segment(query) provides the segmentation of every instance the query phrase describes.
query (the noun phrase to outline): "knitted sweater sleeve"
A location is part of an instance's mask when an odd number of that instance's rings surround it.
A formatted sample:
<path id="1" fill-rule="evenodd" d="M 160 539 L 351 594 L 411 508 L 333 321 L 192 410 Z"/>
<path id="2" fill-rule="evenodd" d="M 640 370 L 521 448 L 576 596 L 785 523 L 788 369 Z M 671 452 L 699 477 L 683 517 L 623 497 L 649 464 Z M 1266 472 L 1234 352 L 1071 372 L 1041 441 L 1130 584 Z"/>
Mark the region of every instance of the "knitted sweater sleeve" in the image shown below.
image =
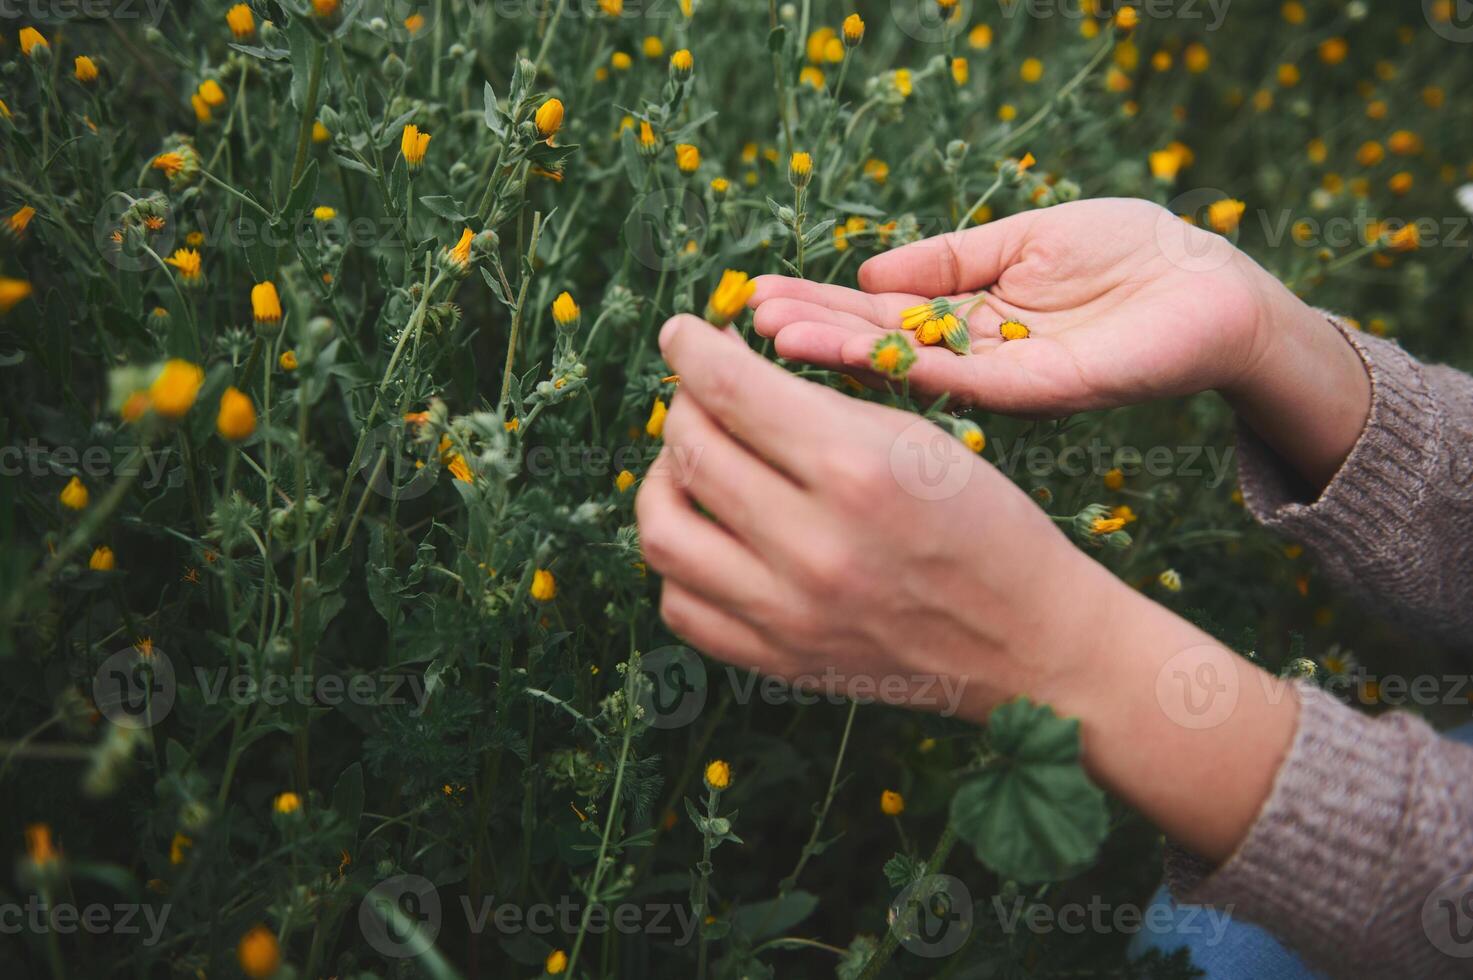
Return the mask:
<path id="1" fill-rule="evenodd" d="M 1365 362 L 1371 381 L 1371 408 L 1364 431 L 1337 474 L 1317 499 L 1309 500 L 1301 482 L 1245 424 L 1239 428 L 1239 472 L 1245 503 L 1259 522 L 1300 543 L 1317 557 L 1320 567 L 1341 586 L 1389 618 L 1457 645 L 1473 645 L 1473 378 L 1448 367 L 1422 365 L 1394 343 L 1363 334 L 1331 318 Z"/>
<path id="2" fill-rule="evenodd" d="M 1403 711 L 1372 719 L 1321 691 L 1301 684 L 1298 733 L 1261 812 L 1237 851 L 1215 870 L 1175 846 L 1167 850 L 1166 881 L 1178 902 L 1219 906 L 1270 929 L 1314 965 L 1340 977 L 1445 977 L 1473 975 L 1473 748 L 1440 737 L 1426 723 Z M 1304 545 L 1342 586 L 1386 615 L 1465 647 L 1473 638 L 1473 379 L 1448 368 L 1423 366 L 1392 343 L 1357 333 L 1335 322 L 1365 361 L 1372 383 L 1372 405 L 1364 433 L 1320 497 L 1310 502 L 1293 475 L 1250 430 L 1240 431 L 1240 471 L 1246 504 L 1260 521 Z"/>

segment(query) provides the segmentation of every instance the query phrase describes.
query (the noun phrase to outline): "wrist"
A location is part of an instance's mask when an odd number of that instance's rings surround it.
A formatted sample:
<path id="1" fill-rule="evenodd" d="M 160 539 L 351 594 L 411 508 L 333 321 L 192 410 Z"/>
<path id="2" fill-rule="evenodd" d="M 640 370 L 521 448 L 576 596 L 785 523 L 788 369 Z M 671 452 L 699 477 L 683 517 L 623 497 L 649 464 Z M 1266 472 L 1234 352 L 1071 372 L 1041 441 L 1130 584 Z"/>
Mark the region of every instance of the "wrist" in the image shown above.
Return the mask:
<path id="1" fill-rule="evenodd" d="M 1254 351 L 1244 371 L 1219 389 L 1240 417 L 1317 491 L 1328 483 L 1360 437 L 1369 413 L 1371 396 L 1369 376 L 1361 357 L 1323 312 L 1313 309 L 1266 273 L 1261 273 L 1267 281 L 1254 330 Z"/>

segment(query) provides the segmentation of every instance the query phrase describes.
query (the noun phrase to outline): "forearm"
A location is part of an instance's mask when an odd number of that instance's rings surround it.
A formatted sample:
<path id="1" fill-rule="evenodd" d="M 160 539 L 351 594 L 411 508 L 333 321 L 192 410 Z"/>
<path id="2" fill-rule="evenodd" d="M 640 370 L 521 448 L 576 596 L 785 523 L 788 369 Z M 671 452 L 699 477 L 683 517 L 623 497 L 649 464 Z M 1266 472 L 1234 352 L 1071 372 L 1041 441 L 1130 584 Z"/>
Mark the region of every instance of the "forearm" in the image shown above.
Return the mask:
<path id="1" fill-rule="evenodd" d="M 1371 383 L 1362 359 L 1326 317 L 1264 273 L 1260 351 L 1247 372 L 1222 391 L 1239 416 L 1316 491 L 1325 487 L 1344 462 L 1364 430 L 1371 403 Z"/>
<path id="2" fill-rule="evenodd" d="M 1056 696 L 1056 710 L 1080 718 L 1086 767 L 1095 781 L 1126 801 L 1170 838 L 1210 862 L 1225 860 L 1246 836 L 1261 809 L 1294 736 L 1299 708 L 1291 687 L 1232 652 L 1189 623 L 1123 585 L 1102 583 L 1108 590 L 1096 636 L 1105 638 L 1083 655 L 1075 683 Z"/>

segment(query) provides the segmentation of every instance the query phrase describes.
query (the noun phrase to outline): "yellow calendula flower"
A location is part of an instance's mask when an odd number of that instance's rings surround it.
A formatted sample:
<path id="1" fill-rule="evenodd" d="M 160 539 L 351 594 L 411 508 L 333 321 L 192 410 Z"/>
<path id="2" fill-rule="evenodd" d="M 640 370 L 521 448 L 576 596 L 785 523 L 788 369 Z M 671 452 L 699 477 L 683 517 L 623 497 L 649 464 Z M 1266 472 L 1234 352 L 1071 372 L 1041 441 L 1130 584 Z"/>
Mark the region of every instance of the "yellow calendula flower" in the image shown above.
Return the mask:
<path id="1" fill-rule="evenodd" d="M 85 509 L 90 501 L 90 494 L 86 486 L 77 476 L 73 476 L 64 487 L 60 493 L 58 498 L 61 504 L 68 509 L 78 511 Z"/>
<path id="2" fill-rule="evenodd" d="M 624 5 L 622 0 L 598 0 L 600 9 L 608 16 L 617 18 L 622 14 Z"/>
<path id="3" fill-rule="evenodd" d="M 210 106 L 198 93 L 194 93 L 190 97 L 191 106 L 195 114 L 196 120 L 200 125 L 208 125 L 212 120 L 212 112 Z"/>
<path id="4" fill-rule="evenodd" d="M 297 370 L 299 366 L 299 360 L 294 350 L 286 350 L 279 355 L 278 362 L 281 369 L 285 371 L 290 372 Z"/>
<path id="5" fill-rule="evenodd" d="M 1013 341 L 1027 339 L 1032 331 L 1024 324 L 1016 320 L 1006 320 L 999 326 L 1000 334 L 1004 341 Z"/>
<path id="6" fill-rule="evenodd" d="M 250 38 L 255 32 L 255 21 L 254 16 L 249 6 L 243 3 L 238 3 L 228 9 L 225 15 L 228 27 L 236 40 L 244 40 Z"/>
<path id="7" fill-rule="evenodd" d="M 1247 205 L 1241 200 L 1231 199 L 1222 199 L 1208 206 L 1208 223 L 1212 229 L 1222 234 L 1229 234 L 1238 228 Z"/>
<path id="8" fill-rule="evenodd" d="M 200 253 L 192 248 L 179 248 L 164 262 L 176 269 L 182 281 L 188 284 L 198 284 L 202 278 L 202 263 Z"/>
<path id="9" fill-rule="evenodd" d="M 1123 529 L 1126 523 L 1123 518 L 1113 517 L 1096 517 L 1091 521 L 1090 528 L 1091 533 L 1098 536 L 1112 534 Z"/>
<path id="10" fill-rule="evenodd" d="M 1170 592 L 1175 593 L 1180 592 L 1183 586 L 1183 581 L 1181 576 L 1175 569 L 1165 569 L 1158 575 L 1157 580 L 1161 586 Z"/>
<path id="11" fill-rule="evenodd" d="M 1127 525 L 1137 521 L 1138 517 L 1130 506 L 1125 504 L 1121 504 L 1110 509 L 1110 517 L 1121 520 Z"/>
<path id="12" fill-rule="evenodd" d="M 1117 11 L 1114 20 L 1115 27 L 1122 32 L 1128 32 L 1134 30 L 1139 24 L 1140 18 L 1139 11 L 1134 7 L 1124 6 Z"/>
<path id="13" fill-rule="evenodd" d="M 993 30 L 989 25 L 980 24 L 973 27 L 968 35 L 968 45 L 975 50 L 984 50 L 991 47 L 993 40 Z"/>
<path id="14" fill-rule="evenodd" d="M 1348 42 L 1342 37 L 1333 37 L 1322 42 L 1318 47 L 1318 54 L 1322 62 L 1328 65 L 1336 65 L 1342 63 L 1348 55 Z"/>
<path id="15" fill-rule="evenodd" d="M 1416 155 L 1422 152 L 1423 144 L 1422 138 L 1412 131 L 1402 129 L 1393 132 L 1387 140 L 1387 146 L 1395 155 L 1408 156 Z"/>
<path id="16" fill-rule="evenodd" d="M 457 266 L 464 268 L 470 264 L 474 235 L 470 228 L 464 228 L 456 244 L 447 251 L 448 261 Z"/>
<path id="17" fill-rule="evenodd" d="M 74 78 L 83 84 L 89 84 L 95 81 L 99 75 L 98 67 L 91 57 L 84 55 L 77 55 L 74 60 Z"/>
<path id="18" fill-rule="evenodd" d="M 562 949 L 556 949 L 547 955 L 544 962 L 544 969 L 547 975 L 557 975 L 563 973 L 568 967 L 568 956 Z"/>
<path id="19" fill-rule="evenodd" d="M 866 178 L 879 185 L 884 185 L 888 178 L 890 171 L 888 164 L 882 160 L 875 158 L 870 158 L 863 164 L 863 173 Z"/>
<path id="20" fill-rule="evenodd" d="M 562 327 L 567 327 L 577 323 L 580 317 L 580 308 L 569 292 L 565 291 L 558 295 L 552 304 L 551 310 L 553 318 L 556 324 Z"/>
<path id="21" fill-rule="evenodd" d="M 197 365 L 184 359 L 172 359 L 167 361 L 149 388 L 150 403 L 157 414 L 168 419 L 181 419 L 192 407 L 204 382 L 204 371 Z"/>
<path id="22" fill-rule="evenodd" d="M 723 197 L 728 193 L 730 186 L 729 181 L 723 177 L 718 177 L 712 179 L 709 185 L 713 193 L 717 197 Z"/>
<path id="23" fill-rule="evenodd" d="M 641 120 L 639 124 L 638 141 L 640 148 L 647 153 L 653 153 L 658 147 L 658 141 L 650 122 Z"/>
<path id="24" fill-rule="evenodd" d="M 416 12 L 406 17 L 403 22 L 403 26 L 409 34 L 416 35 L 422 31 L 426 23 L 426 19 L 423 14 Z"/>
<path id="25" fill-rule="evenodd" d="M 701 161 L 701 155 L 697 146 L 690 144 L 677 144 L 674 148 L 677 166 L 680 171 L 687 174 L 693 173 L 699 168 Z"/>
<path id="26" fill-rule="evenodd" d="M 610 58 L 610 66 L 617 71 L 627 71 L 632 65 L 632 58 L 627 52 L 621 51 L 614 51 Z"/>
<path id="27" fill-rule="evenodd" d="M 1297 86 L 1301 80 L 1301 73 L 1297 65 L 1290 63 L 1283 63 L 1278 66 L 1276 74 L 1278 82 L 1281 87 L 1289 88 Z"/>
<path id="28" fill-rule="evenodd" d="M 1114 491 L 1120 490 L 1124 484 L 1124 475 L 1122 470 L 1117 467 L 1109 470 L 1103 475 L 1103 482 L 1107 489 Z"/>
<path id="29" fill-rule="evenodd" d="M 1031 57 L 1024 60 L 1019 69 L 1019 77 L 1025 84 L 1034 84 L 1041 80 L 1045 72 L 1045 67 L 1042 60 Z"/>
<path id="30" fill-rule="evenodd" d="M 905 334 L 891 331 L 876 341 L 870 355 L 870 366 L 877 372 L 893 380 L 902 380 L 916 361 L 916 354 Z"/>
<path id="31" fill-rule="evenodd" d="M 116 567 L 116 561 L 114 553 L 110 547 L 104 545 L 95 548 L 89 559 L 89 569 L 96 571 L 113 571 Z"/>
<path id="32" fill-rule="evenodd" d="M 23 55 L 29 58 L 37 48 L 49 49 L 49 43 L 42 33 L 33 27 L 28 26 L 20 29 L 18 36 L 18 41 Z"/>
<path id="33" fill-rule="evenodd" d="M 909 69 L 902 68 L 895 71 L 893 77 L 893 83 L 896 90 L 902 97 L 908 98 L 913 93 L 913 82 L 912 75 Z"/>
<path id="34" fill-rule="evenodd" d="M 843 43 L 850 48 L 858 46 L 863 40 L 865 32 L 865 24 L 862 18 L 856 13 L 850 13 L 842 23 L 842 31 Z"/>
<path id="35" fill-rule="evenodd" d="M 657 397 L 654 401 L 648 418 L 645 425 L 645 431 L 648 436 L 657 439 L 662 436 L 663 428 L 668 411 L 666 403 Z"/>
<path id="36" fill-rule="evenodd" d="M 565 112 L 563 103 L 558 98 L 548 98 L 536 111 L 534 121 L 538 134 L 545 139 L 550 139 L 561 129 Z"/>
<path id="37" fill-rule="evenodd" d="M 645 56 L 652 60 L 662 57 L 664 53 L 664 45 L 662 40 L 658 36 L 650 35 L 645 38 L 642 43 L 642 50 Z"/>
<path id="38" fill-rule="evenodd" d="M 432 136 L 428 133 L 422 133 L 415 124 L 406 124 L 403 129 L 401 139 L 401 151 L 407 166 L 411 172 L 418 170 L 424 160 Z"/>
<path id="39" fill-rule="evenodd" d="M 170 844 L 170 863 L 175 866 L 183 864 L 186 858 L 186 851 L 193 846 L 193 840 L 181 832 L 176 832 Z"/>
<path id="40" fill-rule="evenodd" d="M 218 107 L 225 104 L 227 98 L 223 89 L 215 79 L 205 79 L 198 87 L 198 94 L 210 107 Z"/>
<path id="41" fill-rule="evenodd" d="M 300 810 L 302 805 L 300 797 L 295 792 L 287 791 L 277 795 L 273 802 L 273 809 L 275 813 L 284 815 L 294 813 Z"/>
<path id="42" fill-rule="evenodd" d="M 812 176 L 813 161 L 811 153 L 800 151 L 792 154 L 789 160 L 788 174 L 790 183 L 796 188 L 800 189 L 807 186 Z"/>
<path id="43" fill-rule="evenodd" d="M 1384 160 L 1385 150 L 1381 143 L 1374 141 L 1367 141 L 1358 148 L 1356 156 L 1357 163 L 1365 167 L 1372 167 Z"/>
<path id="44" fill-rule="evenodd" d="M 23 205 L 6 220 L 6 227 L 11 234 L 17 237 L 23 236 L 36 213 L 34 207 L 27 205 Z"/>
<path id="45" fill-rule="evenodd" d="M 981 428 L 976 423 L 964 420 L 960 425 L 959 438 L 968 449 L 974 453 L 978 454 L 982 453 L 986 446 L 986 438 Z"/>
<path id="46" fill-rule="evenodd" d="M 281 954 L 279 944 L 275 935 L 263 925 L 257 925 L 250 930 L 240 939 L 237 949 L 237 958 L 242 971 L 252 980 L 265 980 L 275 975 L 281 967 Z"/>
<path id="47" fill-rule="evenodd" d="M 728 269 L 723 271 L 720 281 L 708 300 L 705 311 L 705 318 L 715 326 L 724 327 L 740 314 L 755 292 L 756 284 L 743 272 Z"/>
<path id="48" fill-rule="evenodd" d="M 615 486 L 617 491 L 622 494 L 626 492 L 633 486 L 636 481 L 635 475 L 630 471 L 626 469 L 619 472 L 615 479 Z"/>
<path id="49" fill-rule="evenodd" d="M 799 83 L 819 91 L 826 89 L 826 76 L 822 69 L 811 65 L 806 65 L 800 70 Z"/>
<path id="50" fill-rule="evenodd" d="M 59 859 L 59 852 L 53 845 L 50 826 L 41 822 L 27 825 L 24 832 L 28 858 L 34 866 L 41 867 L 54 863 Z"/>
<path id="51" fill-rule="evenodd" d="M 669 70 L 672 76 L 681 81 L 690 78 L 693 72 L 693 55 L 688 49 L 679 49 L 671 56 L 669 62 Z"/>
<path id="52" fill-rule="evenodd" d="M 881 793 L 880 800 L 881 812 L 888 816 L 897 816 L 905 811 L 905 801 L 901 793 L 891 790 L 886 790 Z"/>
<path id="53" fill-rule="evenodd" d="M 324 223 L 329 222 L 335 219 L 337 215 L 336 210 L 330 206 L 324 205 L 314 207 L 313 216 L 316 221 Z"/>
<path id="54" fill-rule="evenodd" d="M 272 326 L 280 323 L 283 315 L 279 296 L 273 282 L 266 281 L 254 285 L 250 296 L 254 319 L 258 325 Z"/>
<path id="55" fill-rule="evenodd" d="M 15 306 L 30 296 L 32 292 L 32 286 L 28 281 L 9 277 L 0 276 L 0 314 L 6 314 Z"/>
<path id="56" fill-rule="evenodd" d="M 1190 73 L 1199 74 L 1206 72 L 1211 64 L 1211 56 L 1207 48 L 1199 42 L 1194 42 L 1185 49 L 1182 60 Z"/>
<path id="57" fill-rule="evenodd" d="M 956 57 L 951 60 L 950 69 L 953 80 L 957 86 L 965 86 L 969 79 L 969 65 L 967 59 L 960 57 Z"/>
<path id="58" fill-rule="evenodd" d="M 1409 192 L 1414 185 L 1414 177 L 1410 172 L 1402 171 L 1392 176 L 1388 181 L 1388 189 L 1397 196 L 1402 196 Z"/>
<path id="59" fill-rule="evenodd" d="M 321 143 L 328 142 L 332 137 L 331 132 L 324 123 L 319 120 L 315 120 L 312 129 L 312 139 L 314 143 Z"/>
<path id="60" fill-rule="evenodd" d="M 217 431 L 222 438 L 234 442 L 240 442 L 250 437 L 256 429 L 256 412 L 251 396 L 230 385 L 221 395 L 216 422 Z"/>
<path id="61" fill-rule="evenodd" d="M 1149 165 L 1152 175 L 1158 180 L 1169 183 L 1175 180 L 1182 166 L 1181 156 L 1169 150 L 1153 151 L 1149 156 Z"/>
<path id="62" fill-rule="evenodd" d="M 704 781 L 709 789 L 720 791 L 728 789 L 731 783 L 731 772 L 728 763 L 720 759 L 709 762 L 704 771 Z"/>
<path id="63" fill-rule="evenodd" d="M 339 11 L 339 0 L 311 0 L 311 4 L 315 15 L 321 19 L 327 19 L 332 17 Z"/>
<path id="64" fill-rule="evenodd" d="M 530 594 L 533 599 L 539 602 L 549 602 L 557 596 L 557 585 L 555 577 L 550 570 L 539 568 L 535 570 L 530 588 Z"/>

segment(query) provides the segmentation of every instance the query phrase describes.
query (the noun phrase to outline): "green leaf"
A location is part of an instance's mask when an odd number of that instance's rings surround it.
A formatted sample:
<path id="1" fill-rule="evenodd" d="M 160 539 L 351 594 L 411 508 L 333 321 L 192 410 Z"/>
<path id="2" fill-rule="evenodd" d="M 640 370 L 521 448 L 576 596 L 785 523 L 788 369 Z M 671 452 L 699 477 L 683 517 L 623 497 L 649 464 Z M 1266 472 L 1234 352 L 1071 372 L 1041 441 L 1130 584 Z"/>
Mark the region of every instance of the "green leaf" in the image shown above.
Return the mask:
<path id="1" fill-rule="evenodd" d="M 1060 719 L 1050 707 L 1021 698 L 996 707 L 987 721 L 995 758 L 984 771 L 960 787 L 951 802 L 951 820 L 959 836 L 971 844 L 978 858 L 1002 877 L 1028 882 L 1053 881 L 1069 876 L 1094 860 L 1109 825 L 1103 793 L 1088 780 L 1079 762 L 1080 748 L 1078 719 Z"/>
<path id="2" fill-rule="evenodd" d="M 505 139 L 506 129 L 499 112 L 496 98 L 493 88 L 489 82 L 485 82 L 483 92 L 484 119 L 487 126 L 498 138 Z"/>
<path id="3" fill-rule="evenodd" d="M 419 198 L 420 203 L 433 213 L 438 216 L 455 223 L 463 223 L 471 220 L 464 212 L 464 205 L 451 196 L 445 195 L 426 195 Z"/>
<path id="4" fill-rule="evenodd" d="M 305 212 L 316 191 L 318 179 L 318 168 L 316 160 L 309 160 L 297 182 L 290 190 L 284 211 L 284 216 L 288 225 L 293 225 Z"/>
<path id="5" fill-rule="evenodd" d="M 770 900 L 740 907 L 732 917 L 733 926 L 754 942 L 770 936 L 781 935 L 798 925 L 810 916 L 818 905 L 818 897 L 807 891 L 798 890 Z"/>
<path id="6" fill-rule="evenodd" d="M 780 25 L 771 30 L 768 36 L 767 43 L 767 49 L 772 53 L 777 53 L 782 50 L 786 36 L 786 26 Z"/>

